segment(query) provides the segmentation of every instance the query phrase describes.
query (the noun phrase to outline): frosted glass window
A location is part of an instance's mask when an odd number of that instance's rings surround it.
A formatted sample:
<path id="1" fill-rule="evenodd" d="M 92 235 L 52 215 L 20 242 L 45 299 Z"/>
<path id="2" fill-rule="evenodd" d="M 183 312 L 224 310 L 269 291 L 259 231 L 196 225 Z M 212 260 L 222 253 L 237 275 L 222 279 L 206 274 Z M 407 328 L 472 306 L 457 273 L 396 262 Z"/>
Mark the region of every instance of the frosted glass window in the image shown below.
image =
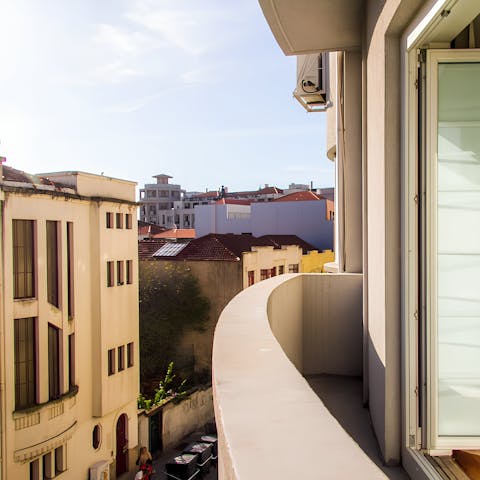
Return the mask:
<path id="1" fill-rule="evenodd" d="M 480 86 L 480 63 L 445 63 L 438 66 L 438 104 L 437 213 L 436 264 L 437 280 L 438 376 L 438 432 L 440 436 L 480 436 Z"/>

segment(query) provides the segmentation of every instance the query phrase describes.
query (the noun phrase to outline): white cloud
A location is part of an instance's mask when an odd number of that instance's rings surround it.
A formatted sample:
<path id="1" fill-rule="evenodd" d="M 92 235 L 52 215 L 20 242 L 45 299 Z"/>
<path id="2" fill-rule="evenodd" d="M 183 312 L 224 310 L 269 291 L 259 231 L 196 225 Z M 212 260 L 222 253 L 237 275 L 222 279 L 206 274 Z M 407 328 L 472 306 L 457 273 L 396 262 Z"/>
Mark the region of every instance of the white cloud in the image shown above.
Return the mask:
<path id="1" fill-rule="evenodd" d="M 186 84 L 199 84 L 212 83 L 216 80 L 217 76 L 214 68 L 208 67 L 204 67 L 187 71 L 180 74 L 179 77 L 182 82 Z"/>
<path id="2" fill-rule="evenodd" d="M 140 54 L 153 49 L 158 44 L 153 37 L 137 31 L 131 31 L 107 24 L 100 24 L 96 26 L 96 31 L 92 39 L 95 44 L 105 46 L 111 49 L 116 53 L 129 55 L 134 54 Z"/>
<path id="3" fill-rule="evenodd" d="M 132 77 L 136 77 L 141 76 L 143 72 L 127 66 L 118 61 L 98 67 L 92 72 L 91 79 L 92 83 L 120 83 Z"/>
<path id="4" fill-rule="evenodd" d="M 163 90 L 153 94 L 129 100 L 128 101 L 109 106 L 102 109 L 103 113 L 131 113 L 140 110 L 150 104 L 154 102 L 160 98 L 165 96 L 170 95 L 185 88 L 184 86 L 180 87 L 174 87 L 166 88 Z"/>
<path id="5" fill-rule="evenodd" d="M 198 4 L 190 2 L 182 3 L 182 8 L 178 8 L 178 3 L 170 1 L 136 0 L 129 11 L 125 14 L 125 18 L 157 34 L 171 45 L 191 55 L 198 55 L 207 51 L 216 44 L 216 39 L 212 37 L 213 25 L 226 20 L 226 14 L 220 9 L 208 9 L 196 10 L 190 7 L 194 5 L 198 8 Z"/>

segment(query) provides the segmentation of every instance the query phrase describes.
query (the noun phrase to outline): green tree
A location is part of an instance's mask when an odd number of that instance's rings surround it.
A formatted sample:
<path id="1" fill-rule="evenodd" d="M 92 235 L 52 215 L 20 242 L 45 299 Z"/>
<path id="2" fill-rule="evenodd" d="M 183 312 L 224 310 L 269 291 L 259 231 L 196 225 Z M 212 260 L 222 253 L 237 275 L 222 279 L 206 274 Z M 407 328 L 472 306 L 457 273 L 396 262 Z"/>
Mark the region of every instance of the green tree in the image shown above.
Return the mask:
<path id="1" fill-rule="evenodd" d="M 169 263 L 154 261 L 140 262 L 139 272 L 140 342 L 140 368 L 142 391 L 148 391 L 151 385 L 157 383 L 159 378 L 167 371 L 169 364 L 174 358 L 181 339 L 184 333 L 190 329 L 203 330 L 209 314 L 209 300 L 202 295 L 198 281 L 187 266 L 181 263 Z"/>

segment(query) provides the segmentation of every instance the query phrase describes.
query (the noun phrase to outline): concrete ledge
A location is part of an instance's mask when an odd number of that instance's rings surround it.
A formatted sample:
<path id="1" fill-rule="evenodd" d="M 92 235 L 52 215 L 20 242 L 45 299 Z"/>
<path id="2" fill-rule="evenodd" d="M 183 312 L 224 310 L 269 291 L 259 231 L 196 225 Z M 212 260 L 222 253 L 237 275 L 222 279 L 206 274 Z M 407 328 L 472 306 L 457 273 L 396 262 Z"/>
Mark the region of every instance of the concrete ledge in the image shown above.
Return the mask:
<path id="1" fill-rule="evenodd" d="M 275 330 L 277 318 L 269 318 L 268 311 L 275 317 L 287 308 L 292 314 L 283 340 L 290 344 L 287 349 L 294 362 L 301 363 L 297 340 L 304 335 L 304 311 L 310 309 L 308 298 L 303 299 L 304 285 L 308 282 L 311 297 L 313 281 L 320 289 L 330 275 L 299 275 L 289 274 L 272 278 L 248 288 L 235 297 L 223 311 L 216 328 L 213 352 L 213 375 L 214 403 L 219 440 L 219 478 L 244 480 L 285 479 L 377 479 L 387 477 L 366 455 L 329 412 L 288 357 L 272 332 L 270 323 Z M 275 310 L 275 305 L 281 298 L 283 307 Z M 337 304 L 342 291 L 336 287 Z M 328 322 L 327 318 L 317 318 L 317 323 Z M 276 291 L 281 291 L 276 300 L 272 295 Z M 361 275 L 355 281 L 360 285 L 361 299 Z M 324 311 L 328 312 L 328 306 L 324 306 Z"/>

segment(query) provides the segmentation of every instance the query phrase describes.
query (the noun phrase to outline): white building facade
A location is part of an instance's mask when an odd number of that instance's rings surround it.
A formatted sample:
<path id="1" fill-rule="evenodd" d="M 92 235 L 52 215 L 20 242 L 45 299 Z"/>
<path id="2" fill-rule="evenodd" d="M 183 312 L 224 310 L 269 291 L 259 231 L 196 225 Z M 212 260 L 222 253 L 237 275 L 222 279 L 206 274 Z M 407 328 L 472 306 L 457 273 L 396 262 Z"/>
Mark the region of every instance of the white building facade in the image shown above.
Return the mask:
<path id="1" fill-rule="evenodd" d="M 326 199 L 311 201 L 280 201 L 252 203 L 251 205 L 217 204 L 196 207 L 196 238 L 212 233 L 250 233 L 256 237 L 281 234 L 296 235 L 320 250 L 333 249 L 334 233 L 333 217 L 330 217 Z"/>
<path id="2" fill-rule="evenodd" d="M 191 228 L 189 227 L 181 227 L 177 224 L 179 219 L 174 212 L 174 203 L 181 200 L 183 192 L 180 185 L 174 184 L 170 184 L 169 181 L 172 177 L 165 174 L 160 174 L 153 176 L 158 182 L 154 184 L 145 184 L 144 188 L 140 189 L 140 220 L 162 226 L 166 228 L 173 228 L 175 224 L 179 228 Z"/>

